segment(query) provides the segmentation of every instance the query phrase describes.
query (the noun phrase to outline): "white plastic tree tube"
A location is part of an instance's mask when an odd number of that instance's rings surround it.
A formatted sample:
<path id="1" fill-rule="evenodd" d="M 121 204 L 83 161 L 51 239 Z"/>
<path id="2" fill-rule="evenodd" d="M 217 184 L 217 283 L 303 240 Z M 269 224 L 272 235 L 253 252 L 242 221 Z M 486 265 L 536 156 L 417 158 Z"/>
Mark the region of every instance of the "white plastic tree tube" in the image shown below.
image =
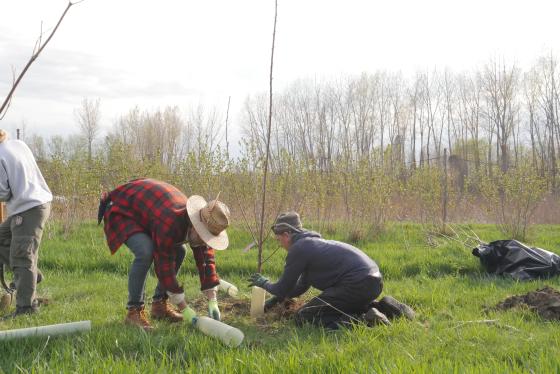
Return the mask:
<path id="1" fill-rule="evenodd" d="M 234 297 L 236 297 L 238 293 L 238 288 L 234 285 L 222 279 L 220 279 L 219 284 L 219 289 L 222 291 L 226 292 L 229 296 Z"/>
<path id="2" fill-rule="evenodd" d="M 244 335 L 242 331 L 226 324 L 208 317 L 202 316 L 198 317 L 193 309 L 188 306 L 183 312 L 184 318 L 200 331 L 206 335 L 219 339 L 226 345 L 232 347 L 236 347 L 240 345 L 244 339 Z"/>
<path id="3" fill-rule="evenodd" d="M 28 328 L 0 331 L 0 341 L 22 338 L 44 336 L 53 336 L 64 335 L 82 332 L 86 332 L 91 330 L 91 321 L 83 321 L 59 324 L 33 327 Z"/>
<path id="4" fill-rule="evenodd" d="M 229 347 L 238 347 L 242 342 L 244 338 L 244 335 L 242 331 L 234 327 L 228 325 L 224 323 L 205 316 L 197 317 L 193 321 L 195 327 L 206 335 L 217 338 Z"/>
<path id="5" fill-rule="evenodd" d="M 259 287 L 253 286 L 252 288 L 252 292 L 250 312 L 250 317 L 254 318 L 258 317 L 264 314 L 264 307 L 266 294 L 265 290 Z"/>

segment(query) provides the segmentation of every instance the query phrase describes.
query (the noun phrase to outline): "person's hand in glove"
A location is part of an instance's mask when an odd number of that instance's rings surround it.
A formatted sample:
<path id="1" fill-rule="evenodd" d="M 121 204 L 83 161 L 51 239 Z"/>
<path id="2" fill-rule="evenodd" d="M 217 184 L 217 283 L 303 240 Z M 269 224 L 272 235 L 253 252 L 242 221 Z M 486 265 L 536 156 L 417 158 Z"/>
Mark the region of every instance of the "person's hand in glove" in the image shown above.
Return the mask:
<path id="1" fill-rule="evenodd" d="M 168 297 L 168 299 L 172 304 L 176 306 L 179 311 L 183 311 L 187 306 L 184 293 L 177 293 L 177 294 L 167 291 Z"/>
<path id="2" fill-rule="evenodd" d="M 197 319 L 197 315 L 195 311 L 191 308 L 187 306 L 182 312 L 185 320 L 189 323 L 194 324 L 195 324 Z"/>
<path id="3" fill-rule="evenodd" d="M 252 275 L 251 276 L 248 281 L 249 281 L 249 286 L 255 286 L 263 288 L 269 281 L 270 280 L 259 273 L 256 273 Z"/>
<path id="4" fill-rule="evenodd" d="M 218 304 L 217 299 L 210 299 L 208 303 L 208 311 L 209 317 L 213 318 L 215 320 L 220 321 L 221 317 L 220 311 L 218 307 Z"/>
<path id="5" fill-rule="evenodd" d="M 283 300 L 276 296 L 274 296 L 270 298 L 265 302 L 264 309 L 265 312 L 269 310 L 275 306 L 283 301 Z"/>
<path id="6" fill-rule="evenodd" d="M 217 286 L 212 288 L 204 290 L 204 294 L 205 294 L 208 300 L 208 313 L 209 317 L 214 319 L 218 321 L 220 321 L 221 316 L 217 301 Z"/>

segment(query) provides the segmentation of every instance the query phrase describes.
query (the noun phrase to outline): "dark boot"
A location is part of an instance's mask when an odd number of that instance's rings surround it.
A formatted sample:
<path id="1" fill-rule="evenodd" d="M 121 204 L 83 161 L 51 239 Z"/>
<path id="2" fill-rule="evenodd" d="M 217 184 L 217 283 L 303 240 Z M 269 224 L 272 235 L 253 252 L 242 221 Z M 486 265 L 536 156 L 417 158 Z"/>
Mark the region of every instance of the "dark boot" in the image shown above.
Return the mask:
<path id="1" fill-rule="evenodd" d="M 32 306 L 16 307 L 16 311 L 1 318 L 3 319 L 0 320 L 6 320 L 15 318 L 19 316 L 25 315 L 29 315 L 37 313 L 39 309 L 35 306 L 34 305 Z"/>
<path id="2" fill-rule="evenodd" d="M 374 302 L 373 306 L 386 315 L 390 319 L 401 317 L 403 316 L 411 320 L 415 317 L 415 313 L 413 309 L 409 306 L 401 302 L 390 296 L 385 296 L 377 302 Z"/>
<path id="3" fill-rule="evenodd" d="M 183 321 L 183 315 L 179 312 L 169 303 L 167 299 L 162 299 L 158 300 L 153 300 L 151 308 L 151 315 L 153 319 L 160 320 L 165 320 L 171 322 L 179 322 Z"/>
<path id="4" fill-rule="evenodd" d="M 153 330 L 153 328 L 145 315 L 144 306 L 139 306 L 137 307 L 129 307 L 126 317 L 124 321 L 126 324 L 139 327 L 148 332 Z"/>
<path id="5" fill-rule="evenodd" d="M 366 313 L 365 312 L 364 319 L 368 326 L 372 327 L 378 325 L 387 325 L 385 326 L 391 325 L 391 323 L 385 314 L 381 313 L 380 311 L 375 308 L 371 307 Z"/>

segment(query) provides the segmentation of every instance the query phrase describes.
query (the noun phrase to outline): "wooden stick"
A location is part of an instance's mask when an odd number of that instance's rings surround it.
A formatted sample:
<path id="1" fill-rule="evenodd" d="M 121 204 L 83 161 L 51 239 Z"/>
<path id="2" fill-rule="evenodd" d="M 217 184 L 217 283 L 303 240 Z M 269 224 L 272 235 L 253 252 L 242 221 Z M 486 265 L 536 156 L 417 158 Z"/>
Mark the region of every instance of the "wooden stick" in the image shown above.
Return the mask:
<path id="1" fill-rule="evenodd" d="M 262 263 L 263 240 L 264 232 L 265 206 L 267 186 L 268 165 L 269 161 L 270 149 L 271 127 L 272 119 L 273 101 L 272 97 L 273 67 L 277 18 L 277 0 L 275 0 L 274 25 L 273 29 L 272 42 L 270 65 L 269 86 L 269 102 L 268 125 L 268 129 L 266 143 L 266 151 L 264 163 L 264 168 L 262 188 L 262 200 L 260 216 L 260 224 L 258 246 L 258 261 L 257 272 L 261 273 Z"/>
<path id="2" fill-rule="evenodd" d="M 456 329 L 465 325 L 470 324 L 480 324 L 493 325 L 497 327 L 510 329 L 516 331 L 520 331 L 517 328 L 512 326 L 499 323 L 499 320 L 472 320 L 468 321 L 463 321 L 457 325 L 452 328 Z"/>

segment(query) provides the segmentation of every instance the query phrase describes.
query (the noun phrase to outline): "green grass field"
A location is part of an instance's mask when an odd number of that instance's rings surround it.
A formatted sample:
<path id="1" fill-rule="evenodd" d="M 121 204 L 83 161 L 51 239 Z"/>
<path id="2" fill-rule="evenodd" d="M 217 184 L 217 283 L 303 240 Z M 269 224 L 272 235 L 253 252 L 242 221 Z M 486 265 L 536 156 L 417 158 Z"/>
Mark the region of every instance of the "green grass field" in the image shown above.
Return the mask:
<path id="1" fill-rule="evenodd" d="M 44 338 L 0 342 L 0 372 L 93 372 L 97 373 L 248 372 L 282 373 L 351 372 L 522 372 L 551 373 L 560 372 L 560 323 L 543 321 L 530 310 L 484 311 L 485 307 L 494 305 L 508 296 L 532 291 L 547 284 L 560 289 L 560 279 L 519 283 L 511 280 L 486 275 L 470 251 L 456 243 L 443 243 L 435 247 L 427 246 L 419 225 L 407 224 L 392 225 L 378 238 L 357 245 L 378 262 L 385 278 L 385 294 L 389 294 L 413 306 L 419 315 L 415 321 L 400 320 L 387 327 L 362 327 L 334 332 L 310 328 L 297 329 L 290 320 L 254 322 L 246 315 L 222 311 L 224 322 L 240 328 L 246 335 L 240 348 L 229 348 L 184 324 L 155 323 L 157 330 L 150 334 L 124 325 L 128 268 L 132 257 L 125 246 L 112 257 L 105 244 L 101 227 L 87 222 L 65 239 L 52 223 L 46 230 L 40 254 L 40 265 L 46 279 L 39 287 L 40 295 L 49 297 L 51 302 L 36 315 L 0 323 L 0 330 L 91 319 L 93 327 L 91 333 L 50 339 Z M 241 297 L 248 302 L 250 291 L 244 280 L 256 269 L 256 252 L 242 253 L 241 249 L 251 240 L 248 234 L 238 230 L 230 230 L 231 248 L 216 255 L 220 277 L 239 286 Z M 560 253 L 560 226 L 537 226 L 526 243 Z M 192 256 L 187 256 L 180 279 L 186 287 L 187 298 L 194 304 L 201 299 L 198 278 Z M 285 254 L 282 249 L 264 265 L 264 273 L 275 281 L 281 272 Z M 491 225 L 473 225 L 472 229 L 485 241 L 504 239 Z M 151 273 L 146 290 L 149 297 L 155 286 L 155 277 Z M 271 240 L 265 256 L 277 248 Z M 340 239 L 345 236 L 343 229 L 332 238 Z M 480 323 L 481 320 L 497 320 L 494 324 Z"/>

